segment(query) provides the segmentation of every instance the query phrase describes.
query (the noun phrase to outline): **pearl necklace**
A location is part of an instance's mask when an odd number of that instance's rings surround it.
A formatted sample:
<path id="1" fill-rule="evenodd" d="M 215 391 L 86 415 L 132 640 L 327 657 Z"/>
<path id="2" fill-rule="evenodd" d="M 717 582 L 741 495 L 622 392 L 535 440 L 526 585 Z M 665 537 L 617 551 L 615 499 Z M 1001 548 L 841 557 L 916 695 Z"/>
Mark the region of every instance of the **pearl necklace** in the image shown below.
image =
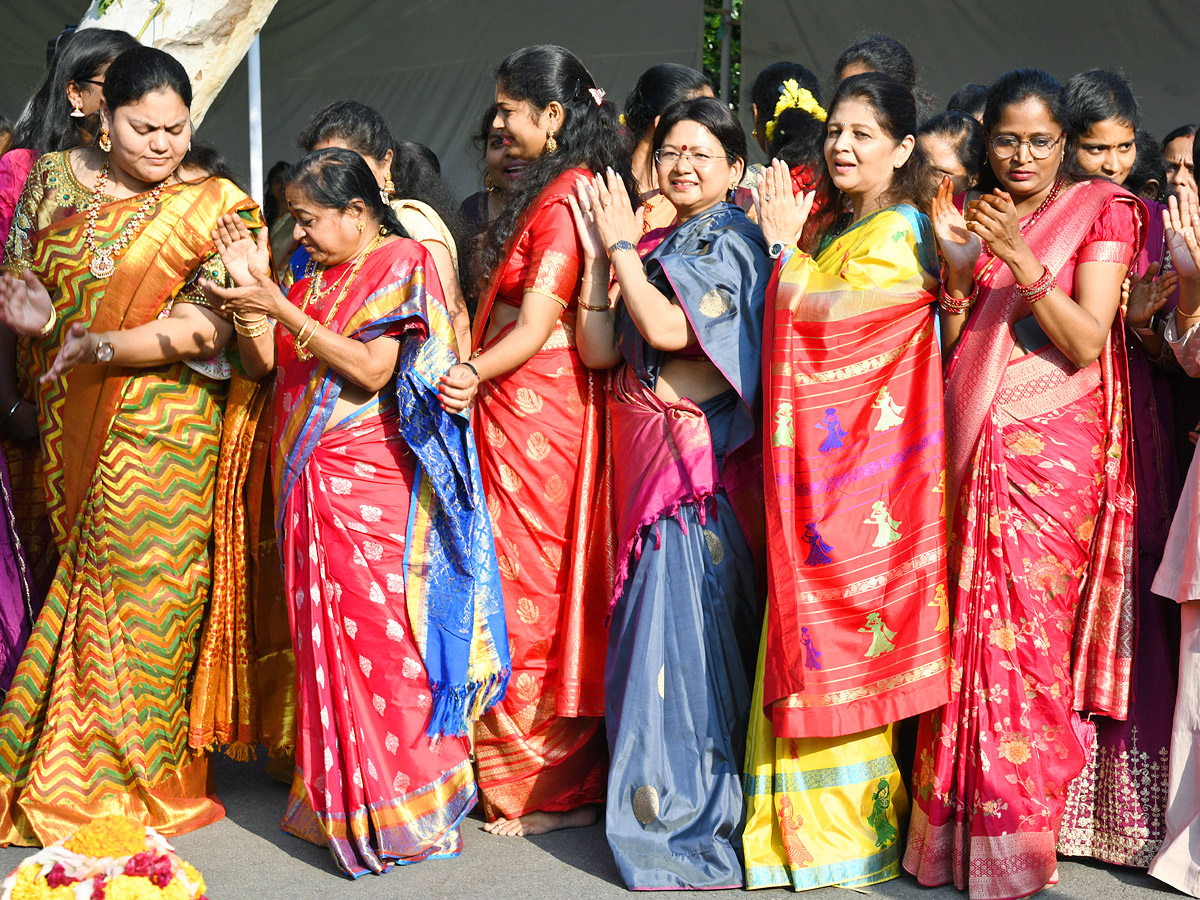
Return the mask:
<path id="1" fill-rule="evenodd" d="M 116 240 L 105 247 L 99 247 L 95 239 L 95 225 L 104 189 L 107 185 L 110 160 L 106 158 L 105 163 L 97 179 L 93 195 L 88 208 L 85 244 L 91 254 L 89 269 L 94 278 L 104 279 L 112 275 L 116 266 L 115 256 L 128 245 L 151 210 L 157 203 L 167 179 L 158 183 L 143 202 L 138 210 L 121 230 Z"/>

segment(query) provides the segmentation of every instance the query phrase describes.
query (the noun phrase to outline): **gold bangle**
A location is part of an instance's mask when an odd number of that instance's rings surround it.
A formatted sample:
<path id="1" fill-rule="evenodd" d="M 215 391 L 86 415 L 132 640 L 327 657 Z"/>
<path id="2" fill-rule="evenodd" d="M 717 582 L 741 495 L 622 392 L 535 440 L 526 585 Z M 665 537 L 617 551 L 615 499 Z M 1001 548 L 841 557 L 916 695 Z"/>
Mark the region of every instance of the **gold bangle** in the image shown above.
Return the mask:
<path id="1" fill-rule="evenodd" d="M 55 325 L 57 320 L 57 312 L 52 302 L 51 304 L 50 315 L 47 321 L 37 333 L 36 336 L 41 337 L 47 336 L 51 332 Z"/>
<path id="2" fill-rule="evenodd" d="M 233 314 L 233 321 L 248 327 L 252 327 L 258 325 L 267 320 L 268 317 L 264 314 L 259 314 L 258 316 L 244 317 L 235 312 Z"/>
<path id="3" fill-rule="evenodd" d="M 252 327 L 247 327 L 235 322 L 234 326 L 236 333 L 240 336 L 253 339 L 261 336 L 267 333 L 271 330 L 271 326 L 265 322 Z"/>
<path id="4" fill-rule="evenodd" d="M 313 318 L 309 317 L 306 323 L 297 334 L 294 343 L 294 350 L 296 355 L 300 360 L 305 361 L 311 358 L 312 354 L 307 349 L 307 345 L 312 339 L 318 327 L 317 321 Z M 310 323 L 312 326 L 305 337 L 304 333 Z"/>
<path id="5" fill-rule="evenodd" d="M 578 304 L 581 308 L 593 311 L 602 312 L 611 311 L 611 305 L 594 305 L 585 303 L 581 300 Z"/>

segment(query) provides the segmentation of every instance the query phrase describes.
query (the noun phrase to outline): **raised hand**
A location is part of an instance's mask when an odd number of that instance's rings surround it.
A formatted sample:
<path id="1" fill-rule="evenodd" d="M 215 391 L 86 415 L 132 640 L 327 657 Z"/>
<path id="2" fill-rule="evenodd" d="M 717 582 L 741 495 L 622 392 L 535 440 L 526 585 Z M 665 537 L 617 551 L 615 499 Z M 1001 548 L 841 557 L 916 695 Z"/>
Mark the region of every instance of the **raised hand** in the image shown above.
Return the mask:
<path id="1" fill-rule="evenodd" d="M 289 303 L 267 272 L 259 270 L 251 264 L 247 271 L 250 281 L 249 285 L 227 288 L 206 278 L 201 278 L 196 282 L 208 299 L 216 305 L 218 311 L 233 313 L 245 317 L 265 315 L 277 320 L 280 306 Z"/>
<path id="2" fill-rule="evenodd" d="M 0 319 L 15 332 L 24 335 L 37 335 L 50 320 L 52 313 L 52 301 L 40 279 L 31 270 L 24 270 L 19 278 L 7 273 L 0 275 Z"/>
<path id="3" fill-rule="evenodd" d="M 1121 305 L 1127 324 L 1134 328 L 1144 328 L 1149 327 L 1152 317 L 1165 306 L 1178 284 L 1178 275 L 1173 271 L 1159 277 L 1159 263 L 1151 263 L 1140 278 L 1130 275 L 1123 284 Z"/>
<path id="4" fill-rule="evenodd" d="M 265 274 L 270 272 L 270 255 L 267 228 L 260 228 L 257 236 L 252 236 L 244 220 L 237 214 L 225 214 L 218 221 L 217 225 L 211 232 L 212 239 L 226 269 L 237 287 L 253 286 L 257 281 L 252 272 Z"/>
<path id="5" fill-rule="evenodd" d="M 963 213 L 958 210 L 953 201 L 953 183 L 949 176 L 944 176 L 931 205 L 930 218 L 939 249 L 950 270 L 958 274 L 971 275 L 983 248 L 980 238 L 968 228 Z"/>
<path id="6" fill-rule="evenodd" d="M 1167 209 L 1163 210 L 1164 230 L 1174 268 L 1181 279 L 1189 280 L 1200 276 L 1200 203 L 1195 192 L 1182 188 L 1178 198 L 1174 196 L 1169 198 Z"/>
<path id="7" fill-rule="evenodd" d="M 610 168 L 604 174 L 597 173 L 587 189 L 587 193 L 593 218 L 603 247 L 607 248 L 616 242 L 624 240 L 636 245 L 641 240 L 641 224 L 631 205 L 628 193 L 620 176 Z"/>
<path id="8" fill-rule="evenodd" d="M 782 243 L 786 246 L 797 246 L 815 199 L 815 192 L 794 194 L 790 171 L 782 160 L 775 159 L 758 177 L 756 185 L 752 189 L 760 227 L 768 244 Z"/>
<path id="9" fill-rule="evenodd" d="M 97 338 L 80 323 L 75 323 L 68 330 L 58 353 L 49 369 L 40 377 L 39 382 L 48 383 L 62 376 L 80 364 L 95 362 L 97 342 Z"/>
<path id="10" fill-rule="evenodd" d="M 568 195 L 568 201 L 585 260 L 590 263 L 598 259 L 607 259 L 608 254 L 597 226 L 588 181 L 582 177 L 577 180 L 575 196 Z"/>
<path id="11" fill-rule="evenodd" d="M 1020 231 L 1020 219 L 1014 202 L 1008 193 L 998 189 L 990 194 L 985 194 L 968 203 L 964 216 L 967 229 L 980 238 L 999 259 L 1007 264 L 1011 264 L 1028 248 Z"/>

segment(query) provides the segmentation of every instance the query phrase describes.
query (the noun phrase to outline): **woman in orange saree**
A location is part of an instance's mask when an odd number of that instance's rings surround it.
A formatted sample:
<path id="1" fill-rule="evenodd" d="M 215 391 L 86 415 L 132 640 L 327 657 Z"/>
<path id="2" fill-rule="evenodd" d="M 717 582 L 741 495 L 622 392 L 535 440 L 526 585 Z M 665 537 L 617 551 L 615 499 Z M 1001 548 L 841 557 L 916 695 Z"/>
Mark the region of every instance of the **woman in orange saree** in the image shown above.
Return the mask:
<path id="1" fill-rule="evenodd" d="M 329 848 L 338 867 L 353 878 L 428 859 L 457 856 L 461 850 L 460 821 L 476 802 L 467 723 L 503 694 L 507 670 L 499 578 L 469 427 L 439 407 L 437 378 L 457 360 L 456 340 L 430 254 L 405 232 L 382 198 L 367 162 L 354 151 L 337 148 L 308 153 L 290 172 L 287 198 L 310 262 L 285 299 L 271 279 L 266 236 L 255 242 L 235 218 L 219 241 L 229 271 L 239 288 L 209 290 L 233 309 L 243 359 L 256 377 L 276 370 L 274 484 L 279 538 L 298 675 L 296 775 L 283 821 L 283 830 Z"/>
<path id="2" fill-rule="evenodd" d="M 452 368 L 443 383 L 443 401 L 452 411 L 464 408 L 478 394 L 475 423 L 488 506 L 492 516 L 512 646 L 513 674 L 507 697 L 479 722 L 475 747 L 478 776 L 489 831 L 517 836 L 596 820 L 594 805 L 604 799 L 607 750 L 602 718 L 606 638 L 605 619 L 613 573 L 610 517 L 603 493 L 605 474 L 599 470 L 606 375 L 590 371 L 579 358 L 573 333 L 580 290 L 581 252 L 567 201 L 579 176 L 611 166 L 633 184 L 616 113 L 577 57 L 561 47 L 545 45 L 520 50 L 500 64 L 497 85 L 497 123 L 511 138 L 509 154 L 532 161 L 491 227 L 482 267 L 493 274 L 475 319 L 473 359 Z"/>
<path id="3" fill-rule="evenodd" d="M 209 235 L 221 215 L 236 212 L 261 225 L 254 203 L 227 180 L 180 183 L 176 171 L 189 143 L 190 85 L 183 67 L 164 52 L 138 46 L 120 55 L 107 72 L 101 149 L 47 154 L 37 163 L 22 196 L 6 250 L 6 274 L 0 282 L 0 315 L 12 329 L 31 336 L 44 464 L 42 484 L 61 561 L 0 715 L 0 843 L 51 843 L 97 815 L 119 813 L 173 835 L 222 818 L 203 751 L 212 742 L 248 739 L 236 723 L 249 712 L 245 656 L 237 667 L 201 634 L 203 623 L 226 625 L 245 600 L 245 526 L 239 500 L 262 396 L 217 353 L 233 332 L 195 287 L 196 276 L 225 277 Z M 224 661 L 243 679 L 232 691 L 243 704 L 228 717 L 208 701 L 230 693 L 216 674 Z"/>
<path id="4" fill-rule="evenodd" d="M 954 351 L 947 370 L 947 486 L 950 527 L 950 607 L 952 614 L 952 694 L 948 705 L 922 718 L 914 783 L 915 804 L 904 865 L 924 885 L 954 884 L 974 896 L 999 899 L 1023 897 L 1057 881 L 1055 845 L 1069 784 L 1088 758 L 1073 709 L 1126 717 L 1134 625 L 1132 578 L 1133 495 L 1126 371 L 1118 309 L 1122 279 L 1142 240 L 1143 206 L 1131 195 L 1107 181 L 1068 182 L 1062 170 L 1066 93 L 1052 77 L 1036 69 L 1005 73 L 990 89 L 984 118 L 994 190 L 967 202 L 965 216 L 953 206 L 948 178 L 935 199 L 933 221 L 947 271 L 941 297 L 943 340 Z"/>

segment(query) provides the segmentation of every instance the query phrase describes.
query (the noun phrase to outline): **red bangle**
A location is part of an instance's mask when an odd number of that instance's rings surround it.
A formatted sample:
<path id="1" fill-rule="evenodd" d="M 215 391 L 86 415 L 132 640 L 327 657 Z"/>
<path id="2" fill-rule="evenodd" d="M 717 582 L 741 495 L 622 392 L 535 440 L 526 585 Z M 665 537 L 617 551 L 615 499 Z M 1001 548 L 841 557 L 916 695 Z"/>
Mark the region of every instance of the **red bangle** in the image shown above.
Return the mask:
<path id="1" fill-rule="evenodd" d="M 1044 266 L 1043 273 L 1036 281 L 1029 285 L 1022 285 L 1018 283 L 1015 286 L 1019 295 L 1031 305 L 1042 299 L 1050 293 L 1056 285 L 1055 276 Z"/>

